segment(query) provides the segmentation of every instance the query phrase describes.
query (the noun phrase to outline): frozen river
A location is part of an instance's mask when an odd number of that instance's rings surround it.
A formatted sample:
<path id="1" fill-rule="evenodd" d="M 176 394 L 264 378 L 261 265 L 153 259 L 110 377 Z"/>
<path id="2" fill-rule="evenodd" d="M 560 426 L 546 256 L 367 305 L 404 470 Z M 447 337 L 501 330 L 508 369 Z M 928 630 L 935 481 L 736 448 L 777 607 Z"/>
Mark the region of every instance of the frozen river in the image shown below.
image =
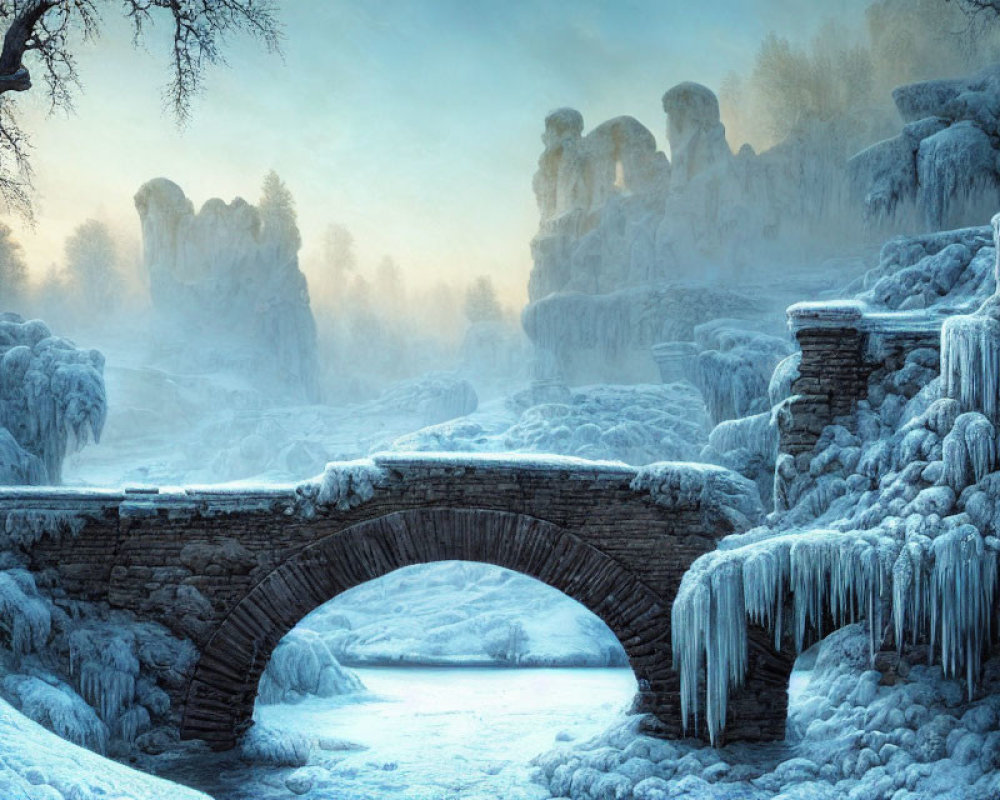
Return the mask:
<path id="1" fill-rule="evenodd" d="M 294 705 L 258 706 L 256 720 L 270 727 L 291 729 L 325 743 L 314 749 L 308 766 L 298 770 L 249 768 L 229 758 L 211 762 L 182 777 L 220 800 L 264 800 L 302 796 L 310 800 L 443 800 L 453 798 L 528 800 L 550 797 L 547 791 L 531 782 L 530 758 L 561 743 L 584 740 L 603 731 L 628 709 L 637 687 L 630 669 L 369 668 L 355 670 L 370 692 L 368 696 L 356 700 L 316 699 Z"/>

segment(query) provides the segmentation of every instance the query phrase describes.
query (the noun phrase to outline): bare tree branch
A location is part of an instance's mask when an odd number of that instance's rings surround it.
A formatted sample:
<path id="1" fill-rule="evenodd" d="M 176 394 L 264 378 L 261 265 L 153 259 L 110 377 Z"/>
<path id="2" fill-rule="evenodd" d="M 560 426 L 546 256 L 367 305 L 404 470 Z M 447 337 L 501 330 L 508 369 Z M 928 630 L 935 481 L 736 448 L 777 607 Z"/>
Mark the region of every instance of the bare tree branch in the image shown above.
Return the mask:
<path id="1" fill-rule="evenodd" d="M 43 71 L 50 112 L 60 109 L 72 111 L 74 92 L 80 88 L 74 51 L 80 42 L 96 38 L 100 32 L 99 3 L 110 0 L 0 0 L 0 20 L 7 24 L 0 56 L 0 197 L 9 208 L 30 217 L 32 174 L 28 158 L 30 144 L 17 122 L 16 108 L 5 94 L 30 90 L 34 84 L 24 59 L 34 60 Z M 181 124 L 190 117 L 192 98 L 202 90 L 206 67 L 225 63 L 223 48 L 229 35 L 242 32 L 262 40 L 269 52 L 279 52 L 282 34 L 276 11 L 276 0 L 120 0 L 123 14 L 133 25 L 133 45 L 141 44 L 147 27 L 160 16 L 169 18 L 173 33 L 170 55 L 170 81 L 165 90 L 165 103 Z"/>

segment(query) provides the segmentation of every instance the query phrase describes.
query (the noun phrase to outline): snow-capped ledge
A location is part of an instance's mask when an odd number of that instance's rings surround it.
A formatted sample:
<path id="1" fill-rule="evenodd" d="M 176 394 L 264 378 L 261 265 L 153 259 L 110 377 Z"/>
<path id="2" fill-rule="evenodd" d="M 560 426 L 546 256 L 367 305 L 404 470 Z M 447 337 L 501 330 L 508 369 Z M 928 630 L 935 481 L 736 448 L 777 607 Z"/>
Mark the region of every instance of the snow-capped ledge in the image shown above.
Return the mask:
<path id="1" fill-rule="evenodd" d="M 658 505 L 671 507 L 682 506 L 692 506 L 714 510 L 730 522 L 734 530 L 742 532 L 759 524 L 765 514 L 756 485 L 748 479 L 728 469 L 714 465 L 678 462 L 661 462 L 638 468 L 630 486 L 634 491 L 648 491 Z"/>
<path id="2" fill-rule="evenodd" d="M 627 475 L 635 474 L 636 469 L 620 461 L 591 460 L 570 456 L 526 453 L 419 452 L 387 452 L 374 455 L 371 460 L 380 467 L 399 470 L 406 470 L 426 467 L 452 469 L 494 469 L 539 472 L 563 471 Z"/>
<path id="3" fill-rule="evenodd" d="M 871 334 L 916 333 L 937 333 L 940 329 L 947 315 L 926 311 L 881 311 L 870 308 L 865 302 L 856 300 L 803 301 L 788 307 L 786 313 L 790 330 L 793 334 L 805 329 L 852 329 Z"/>

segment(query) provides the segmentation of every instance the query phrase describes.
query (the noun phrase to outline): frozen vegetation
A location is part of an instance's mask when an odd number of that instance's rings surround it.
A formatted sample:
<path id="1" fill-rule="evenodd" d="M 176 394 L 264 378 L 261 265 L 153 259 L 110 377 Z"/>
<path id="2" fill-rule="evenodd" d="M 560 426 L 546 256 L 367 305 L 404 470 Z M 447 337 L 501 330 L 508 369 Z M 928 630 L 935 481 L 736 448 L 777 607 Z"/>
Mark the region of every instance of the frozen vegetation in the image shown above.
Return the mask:
<path id="1" fill-rule="evenodd" d="M 97 350 L 81 350 L 67 340 L 53 335 L 41 320 L 25 321 L 16 314 L 2 313 L 0 317 L 0 485 L 61 483 L 64 458 L 93 440 L 99 442 L 105 422 L 107 407 L 103 377 L 104 358 Z"/>

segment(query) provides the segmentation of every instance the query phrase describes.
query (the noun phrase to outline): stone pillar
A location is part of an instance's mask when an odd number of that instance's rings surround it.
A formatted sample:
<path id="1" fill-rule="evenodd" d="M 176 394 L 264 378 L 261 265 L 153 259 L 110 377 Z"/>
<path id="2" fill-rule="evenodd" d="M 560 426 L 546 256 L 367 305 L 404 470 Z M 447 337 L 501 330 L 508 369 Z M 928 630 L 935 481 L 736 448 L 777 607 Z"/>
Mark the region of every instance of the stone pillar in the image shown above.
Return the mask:
<path id="1" fill-rule="evenodd" d="M 867 391 L 867 379 L 871 369 L 866 365 L 864 356 L 865 340 L 862 305 L 851 300 L 835 303 L 798 303 L 787 310 L 789 326 L 803 353 L 798 377 L 792 385 L 792 396 L 787 401 L 779 422 L 779 452 L 795 456 L 812 450 L 824 428 L 838 417 L 849 415 Z"/>
<path id="2" fill-rule="evenodd" d="M 879 367 L 898 368 L 910 351 L 922 348 L 938 349 L 941 345 L 941 319 L 925 313 L 891 312 L 869 312 L 861 302 L 847 300 L 821 303 L 801 303 L 791 306 L 787 311 L 789 326 L 801 349 L 802 355 L 798 378 L 792 383 L 792 396 L 786 401 L 778 416 L 780 438 L 779 453 L 794 457 L 811 452 L 824 428 L 839 421 L 845 421 L 849 426 L 858 402 L 867 397 L 869 377 Z"/>

